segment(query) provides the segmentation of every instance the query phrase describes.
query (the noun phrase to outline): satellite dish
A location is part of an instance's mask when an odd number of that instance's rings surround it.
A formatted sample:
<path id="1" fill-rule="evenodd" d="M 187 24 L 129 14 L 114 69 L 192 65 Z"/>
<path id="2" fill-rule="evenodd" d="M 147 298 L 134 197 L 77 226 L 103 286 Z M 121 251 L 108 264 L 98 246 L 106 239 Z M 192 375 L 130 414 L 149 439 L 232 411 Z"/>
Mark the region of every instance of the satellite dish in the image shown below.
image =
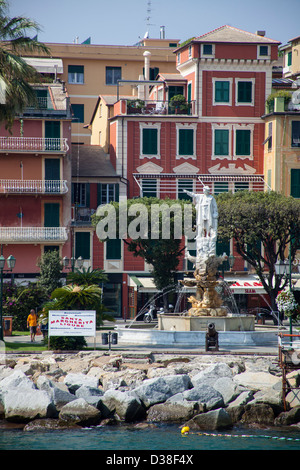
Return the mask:
<path id="1" fill-rule="evenodd" d="M 300 104 L 300 90 L 296 90 L 298 91 L 293 92 L 291 101 L 292 101 L 293 104 Z"/>

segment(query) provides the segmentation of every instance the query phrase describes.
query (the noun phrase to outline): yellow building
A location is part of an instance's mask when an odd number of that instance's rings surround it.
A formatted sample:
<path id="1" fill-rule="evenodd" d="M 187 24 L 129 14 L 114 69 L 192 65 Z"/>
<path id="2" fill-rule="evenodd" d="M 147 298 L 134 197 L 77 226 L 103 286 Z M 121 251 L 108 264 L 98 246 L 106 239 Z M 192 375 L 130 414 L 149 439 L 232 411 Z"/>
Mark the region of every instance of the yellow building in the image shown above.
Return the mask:
<path id="1" fill-rule="evenodd" d="M 174 51 L 180 40 L 163 39 L 144 39 L 134 46 L 79 44 L 67 44 L 49 43 L 45 44 L 50 48 L 52 59 L 61 60 L 61 67 L 57 68 L 57 77 L 65 82 L 70 99 L 74 116 L 72 124 L 72 143 L 90 144 L 90 130 L 84 126 L 90 122 L 99 95 L 117 95 L 117 80 L 123 80 L 120 90 L 122 94 L 131 95 L 136 92 L 136 85 L 124 82 L 124 80 L 137 80 L 144 72 L 144 52 L 148 50 L 151 54 L 150 80 L 154 80 L 159 72 L 176 72 L 176 58 Z M 37 67 L 37 59 L 35 58 L 35 64 Z"/>
<path id="2" fill-rule="evenodd" d="M 300 35 L 290 40 L 287 45 L 280 48 L 283 53 L 283 76 L 286 78 L 295 78 L 300 77 Z"/>
<path id="3" fill-rule="evenodd" d="M 273 190 L 281 193 L 285 195 L 300 198 L 300 89 L 292 91 L 292 100 L 287 105 L 283 97 L 275 97 L 274 102 L 274 109 L 263 116 L 265 123 L 264 162 L 264 173 L 268 186 Z"/>

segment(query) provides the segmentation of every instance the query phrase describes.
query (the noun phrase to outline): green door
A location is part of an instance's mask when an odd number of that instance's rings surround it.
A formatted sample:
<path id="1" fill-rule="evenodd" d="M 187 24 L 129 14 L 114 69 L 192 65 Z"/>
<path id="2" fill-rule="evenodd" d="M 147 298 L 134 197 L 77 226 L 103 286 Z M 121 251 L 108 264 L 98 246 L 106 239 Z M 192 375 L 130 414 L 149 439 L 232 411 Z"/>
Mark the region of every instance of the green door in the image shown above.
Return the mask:
<path id="1" fill-rule="evenodd" d="M 298 169 L 291 169 L 291 188 L 290 195 L 296 198 L 300 198 L 300 170 Z"/>
<path id="2" fill-rule="evenodd" d="M 58 203 L 45 203 L 44 206 L 44 227 L 59 227 L 60 225 L 60 204 Z"/>
<path id="3" fill-rule="evenodd" d="M 45 178 L 46 182 L 45 184 L 46 192 L 60 192 L 60 159 L 52 159 L 49 158 L 45 159 Z"/>
<path id="4" fill-rule="evenodd" d="M 60 150 L 60 121 L 45 121 L 45 132 L 46 144 L 45 146 L 46 150 Z"/>

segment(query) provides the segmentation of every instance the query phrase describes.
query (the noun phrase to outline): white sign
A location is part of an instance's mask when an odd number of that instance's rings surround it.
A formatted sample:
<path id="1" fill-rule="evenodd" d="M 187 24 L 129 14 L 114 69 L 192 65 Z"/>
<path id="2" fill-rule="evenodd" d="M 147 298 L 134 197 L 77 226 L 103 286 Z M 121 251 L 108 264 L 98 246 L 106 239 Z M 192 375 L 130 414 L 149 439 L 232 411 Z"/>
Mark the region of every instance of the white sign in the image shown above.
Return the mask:
<path id="1" fill-rule="evenodd" d="M 75 311 L 50 310 L 49 313 L 48 332 L 49 336 L 94 336 L 95 338 L 96 332 L 96 311 L 79 311 L 75 310 Z"/>
<path id="2" fill-rule="evenodd" d="M 247 280 L 247 281 L 243 280 L 239 280 L 234 283 L 234 284 L 230 285 L 230 288 L 233 293 L 238 294 L 261 294 L 265 293 L 264 287 L 260 281 Z"/>

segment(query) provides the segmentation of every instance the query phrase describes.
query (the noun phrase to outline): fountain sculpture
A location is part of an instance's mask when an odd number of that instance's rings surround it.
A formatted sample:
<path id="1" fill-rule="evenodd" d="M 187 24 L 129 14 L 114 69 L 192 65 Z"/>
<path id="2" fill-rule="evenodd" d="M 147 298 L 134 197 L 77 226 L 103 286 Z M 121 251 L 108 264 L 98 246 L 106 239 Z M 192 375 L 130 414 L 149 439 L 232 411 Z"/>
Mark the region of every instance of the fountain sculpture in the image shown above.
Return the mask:
<path id="1" fill-rule="evenodd" d="M 213 196 L 209 192 L 209 187 L 205 186 L 203 194 L 196 194 L 185 190 L 186 193 L 193 198 L 196 207 L 197 219 L 196 248 L 196 255 L 194 258 L 187 252 L 187 257 L 195 266 L 194 279 L 181 281 L 184 286 L 196 286 L 196 296 L 191 296 L 188 299 L 192 306 L 187 313 L 190 316 L 205 316 L 222 317 L 227 316 L 227 309 L 222 304 L 222 299 L 215 288 L 218 283 L 217 277 L 218 267 L 228 256 L 224 253 L 222 257 L 216 255 L 217 228 L 218 224 L 218 211 L 216 202 Z"/>

